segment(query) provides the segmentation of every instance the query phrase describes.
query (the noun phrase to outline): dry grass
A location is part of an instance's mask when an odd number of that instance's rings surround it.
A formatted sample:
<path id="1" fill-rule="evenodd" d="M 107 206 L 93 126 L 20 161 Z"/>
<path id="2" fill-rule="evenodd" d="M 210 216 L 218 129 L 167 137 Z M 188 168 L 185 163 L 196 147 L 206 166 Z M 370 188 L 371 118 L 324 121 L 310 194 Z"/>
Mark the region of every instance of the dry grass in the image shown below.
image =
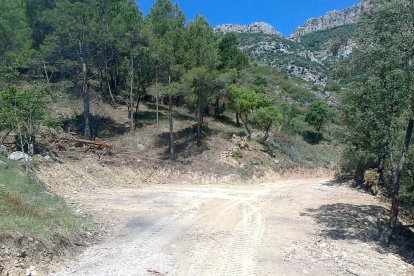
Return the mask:
<path id="1" fill-rule="evenodd" d="M 0 170 L 0 214 L 0 231 L 5 234 L 30 236 L 41 241 L 45 244 L 51 244 L 54 237 L 59 236 L 70 239 L 79 229 L 88 225 L 85 220 L 75 215 L 72 210 L 68 207 L 63 199 L 51 193 L 40 183 L 29 178 L 22 174 L 16 164 L 10 163 L 10 169 Z"/>

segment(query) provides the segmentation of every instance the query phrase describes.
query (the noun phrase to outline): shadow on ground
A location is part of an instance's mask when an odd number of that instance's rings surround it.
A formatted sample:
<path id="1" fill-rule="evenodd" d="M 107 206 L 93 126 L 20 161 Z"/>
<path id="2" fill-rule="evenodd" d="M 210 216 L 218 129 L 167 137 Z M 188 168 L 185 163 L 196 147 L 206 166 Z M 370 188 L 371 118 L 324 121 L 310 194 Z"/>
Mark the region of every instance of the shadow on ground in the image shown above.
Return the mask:
<path id="1" fill-rule="evenodd" d="M 91 116 L 91 130 L 93 137 L 106 138 L 122 135 L 129 131 L 129 127 L 125 126 L 124 124 L 120 124 L 113 120 L 112 118 L 99 116 L 100 115 Z M 62 122 L 62 127 L 65 132 L 75 132 L 79 134 L 83 134 L 85 128 L 84 117 L 82 113 L 73 118 L 66 120 Z"/>
<path id="2" fill-rule="evenodd" d="M 205 143 L 205 138 L 209 137 L 215 133 L 215 132 L 207 128 L 202 128 L 202 144 L 199 146 L 196 145 L 196 134 L 195 130 L 197 125 L 193 125 L 195 126 L 188 127 L 174 133 L 174 148 L 176 156 L 180 158 L 188 158 L 200 154 L 209 148 L 207 146 Z M 158 139 L 155 146 L 167 146 L 169 143 L 169 132 L 164 132 L 158 135 Z M 168 147 L 163 154 L 163 157 L 168 158 L 169 151 Z"/>
<path id="3" fill-rule="evenodd" d="M 321 236 L 335 240 L 349 240 L 360 241 L 368 243 L 372 243 L 379 247 L 377 251 L 387 253 L 389 250 L 401 256 L 407 262 L 412 263 L 414 260 L 414 234 L 406 227 L 399 225 L 398 229 L 395 234 L 391 244 L 389 248 L 382 247 L 378 241 L 381 233 L 386 225 L 388 214 L 388 210 L 381 206 L 369 205 L 359 205 L 340 203 L 324 205 L 317 209 L 308 209 L 300 215 L 312 217 L 316 222 L 322 226 Z"/>

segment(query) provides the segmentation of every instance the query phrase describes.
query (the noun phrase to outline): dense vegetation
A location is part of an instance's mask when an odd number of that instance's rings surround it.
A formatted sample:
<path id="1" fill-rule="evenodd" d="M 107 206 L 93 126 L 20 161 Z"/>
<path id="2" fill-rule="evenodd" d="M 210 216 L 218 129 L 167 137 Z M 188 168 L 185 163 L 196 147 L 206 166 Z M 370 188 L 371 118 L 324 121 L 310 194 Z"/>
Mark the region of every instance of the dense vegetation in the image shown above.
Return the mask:
<path id="1" fill-rule="evenodd" d="M 313 32 L 306 34 L 300 38 L 301 45 L 302 45 L 308 49 L 314 51 L 320 51 L 324 49 L 327 43 L 330 43 L 330 47 L 329 49 L 332 55 L 336 56 L 339 45 L 345 44 L 347 40 L 355 36 L 357 29 L 356 24 L 347 25 L 341 26 L 331 29 Z"/>
<path id="2" fill-rule="evenodd" d="M 16 132 L 20 138 L 19 146 L 24 150 L 33 146 L 36 127 L 44 122 L 57 123 L 46 117 L 45 106 L 57 90 L 83 97 L 84 138 L 94 138 L 90 105 L 90 91 L 99 91 L 102 98 L 113 106 L 127 105 L 131 132 L 135 131 L 136 114 L 143 99 L 154 101 L 157 106 L 161 102 L 169 105 L 170 143 L 169 147 L 170 157 L 174 160 L 174 129 L 173 106 L 184 105 L 196 115 L 196 144 L 201 145 L 201 131 L 205 116 L 222 117 L 225 111 L 235 111 L 238 125 L 240 118 L 250 136 L 251 132 L 250 123 L 256 122 L 258 132 L 263 131 L 262 142 L 266 141 L 272 127 L 279 125 L 289 132 L 292 119 L 299 120 L 301 116 L 283 117 L 285 101 L 274 97 L 274 88 L 267 83 L 277 79 L 275 85 L 290 95 L 294 102 L 302 103 L 300 109 L 305 109 L 307 103 L 316 100 L 310 90 L 302 87 L 282 74 L 253 66 L 246 55 L 239 48 L 239 38 L 235 34 L 217 35 L 203 16 L 198 16 L 186 24 L 185 16 L 177 5 L 168 0 L 157 0 L 149 13 L 145 18 L 134 0 L 117 1 L 99 0 L 65 1 L 2 1 L 1 9 L 9 16 L 2 18 L 1 64 L 1 99 L 5 104 L 0 107 L 1 129 Z M 255 104 L 242 111 L 236 108 L 244 94 L 233 94 L 237 91 L 246 91 L 265 104 Z M 25 121 L 22 115 L 32 119 Z"/>
<path id="3" fill-rule="evenodd" d="M 392 199 L 392 207 L 389 227 L 383 234 L 382 240 L 387 243 L 397 225 L 400 201 L 412 212 L 414 183 L 412 167 L 413 153 L 414 148 L 411 141 L 414 124 L 413 62 L 414 58 L 412 47 L 414 43 L 414 1 L 402 0 L 386 2 L 386 1 L 361 21 L 358 28 L 357 42 L 359 46 L 343 70 L 345 79 L 352 79 L 348 93 L 344 94 L 343 105 L 343 118 L 348 130 L 345 141 L 346 147 L 342 163 L 342 170 L 353 174 L 357 181 L 363 182 L 367 185 L 379 185 Z M 376 186 L 372 189 L 376 193 Z"/>

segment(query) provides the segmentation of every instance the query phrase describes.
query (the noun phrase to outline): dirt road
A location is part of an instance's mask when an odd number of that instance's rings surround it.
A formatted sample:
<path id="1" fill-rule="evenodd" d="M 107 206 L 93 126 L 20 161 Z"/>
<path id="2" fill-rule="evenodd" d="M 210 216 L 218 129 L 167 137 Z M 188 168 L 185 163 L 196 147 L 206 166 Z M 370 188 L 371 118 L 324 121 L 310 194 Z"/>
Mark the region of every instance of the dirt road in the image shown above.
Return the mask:
<path id="1" fill-rule="evenodd" d="M 374 197 L 331 182 L 326 179 L 308 179 L 280 181 L 248 186 L 237 185 L 231 186 L 210 185 L 178 186 L 161 185 L 130 189 L 121 188 L 101 189 L 93 193 L 77 193 L 76 199 L 86 211 L 103 220 L 109 220 L 114 226 L 114 233 L 111 239 L 102 244 L 90 247 L 81 255 L 57 268 L 51 275 L 330 275 L 413 275 L 414 270 L 405 251 L 387 252 L 374 241 L 378 233 L 377 215 L 385 211 Z"/>

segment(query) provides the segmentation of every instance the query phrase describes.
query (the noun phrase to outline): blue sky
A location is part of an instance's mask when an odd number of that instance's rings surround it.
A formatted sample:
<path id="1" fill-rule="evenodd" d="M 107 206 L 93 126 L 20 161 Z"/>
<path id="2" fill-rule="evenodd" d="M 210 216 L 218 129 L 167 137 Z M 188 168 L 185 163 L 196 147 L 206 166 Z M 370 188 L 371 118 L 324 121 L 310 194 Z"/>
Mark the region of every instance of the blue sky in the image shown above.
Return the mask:
<path id="1" fill-rule="evenodd" d="M 200 14 L 206 17 L 212 26 L 223 23 L 234 23 L 247 24 L 256 21 L 265 21 L 273 25 L 279 31 L 288 36 L 296 27 L 304 23 L 308 18 L 320 16 L 330 10 L 346 8 L 359 2 L 359 0 L 174 0 L 174 2 L 178 2 L 188 19 L 192 19 L 195 15 Z M 142 11 L 147 14 L 151 7 L 154 0 L 136 0 Z"/>

